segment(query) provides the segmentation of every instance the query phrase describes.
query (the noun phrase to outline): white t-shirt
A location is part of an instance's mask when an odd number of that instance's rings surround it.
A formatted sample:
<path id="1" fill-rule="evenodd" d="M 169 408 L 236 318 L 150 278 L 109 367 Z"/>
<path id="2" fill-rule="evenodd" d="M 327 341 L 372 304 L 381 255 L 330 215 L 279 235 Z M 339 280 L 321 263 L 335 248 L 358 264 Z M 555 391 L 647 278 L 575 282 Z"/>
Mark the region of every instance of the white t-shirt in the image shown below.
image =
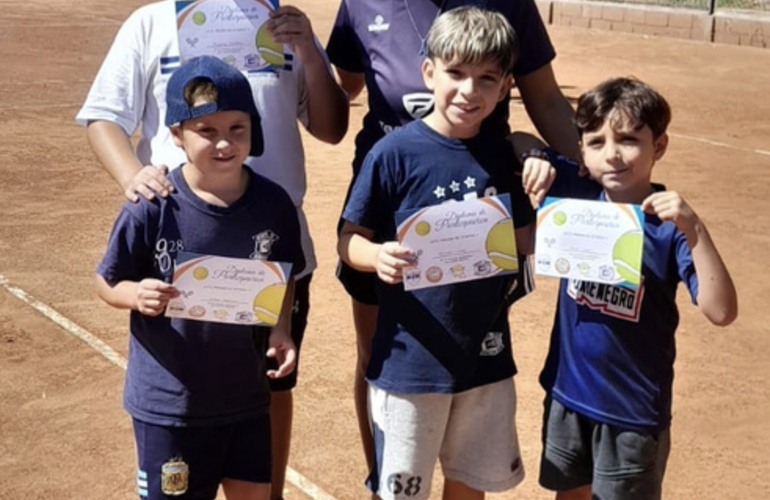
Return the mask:
<path id="1" fill-rule="evenodd" d="M 137 156 L 143 164 L 165 165 L 174 169 L 187 161 L 184 152 L 173 143 L 169 130 L 164 124 L 166 108 L 165 97 L 167 83 L 173 70 L 180 65 L 174 0 L 163 0 L 142 7 L 133 12 L 121 27 L 96 77 L 83 106 L 75 118 L 79 124 L 86 125 L 89 121 L 104 120 L 119 124 L 130 136 L 141 127 L 141 133 L 137 147 Z M 296 56 L 288 68 L 279 71 L 247 74 L 255 97 L 255 102 L 261 118 L 265 147 L 263 155 L 256 158 L 249 157 L 246 163 L 256 171 L 281 185 L 288 193 L 298 210 L 302 231 L 302 244 L 307 266 L 298 277 L 304 277 L 316 268 L 316 260 L 306 218 L 302 209 L 303 199 L 307 188 L 304 152 L 297 120 L 307 127 L 307 89 L 305 85 L 304 68 Z"/>

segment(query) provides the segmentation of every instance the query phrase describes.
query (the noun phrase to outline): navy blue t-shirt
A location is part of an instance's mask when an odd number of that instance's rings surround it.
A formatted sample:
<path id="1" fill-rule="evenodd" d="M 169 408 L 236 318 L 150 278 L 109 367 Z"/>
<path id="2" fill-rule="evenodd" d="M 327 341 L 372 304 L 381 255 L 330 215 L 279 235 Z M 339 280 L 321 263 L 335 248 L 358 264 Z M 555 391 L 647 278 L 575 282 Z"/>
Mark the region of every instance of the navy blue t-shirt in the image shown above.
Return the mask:
<path id="1" fill-rule="evenodd" d="M 124 391 L 124 406 L 134 418 L 156 425 L 177 426 L 219 425 L 248 419 L 267 413 L 269 401 L 263 339 L 270 332 L 267 328 L 167 318 L 163 315 L 152 317 L 131 310 L 129 354 Z M 172 171 L 168 177 L 176 189 L 167 197 L 124 204 L 114 225 L 105 254 L 96 272 L 109 282 L 155 278 L 171 283 L 173 273 L 173 263 L 179 251 L 239 258 L 256 258 L 292 263 L 292 276 L 304 269 L 297 212 L 288 195 L 280 186 L 244 167 L 250 174 L 249 186 L 243 196 L 229 207 L 209 205 L 193 193 L 184 178 L 181 168 Z"/>
<path id="2" fill-rule="evenodd" d="M 389 285 L 377 279 L 379 306 L 378 320 L 367 377 L 370 382 L 385 390 L 410 393 L 453 393 L 501 380 L 515 373 L 505 297 L 513 276 L 498 276 L 491 278 L 405 292 L 402 284 Z M 353 188 L 343 214 L 344 219 L 374 231 L 376 242 L 396 241 L 395 213 L 464 199 L 510 193 L 514 226 L 524 226 L 534 221 L 534 212 L 518 178 L 510 174 L 515 157 L 510 144 L 503 137 L 485 138 L 481 135 L 469 140 L 452 139 L 437 133 L 420 120 L 408 124 L 385 137 L 372 149 Z"/>
<path id="3" fill-rule="evenodd" d="M 377 140 L 395 128 L 422 117 L 432 108 L 433 96 L 425 87 L 420 68 L 425 56 L 420 54 L 421 41 L 437 16 L 442 2 L 437 0 L 342 0 L 326 51 L 332 64 L 348 72 L 364 74 L 368 96 L 368 111 L 363 120 L 363 126 L 356 138 L 356 151 L 353 166 L 356 175 L 365 156 Z M 464 5 L 474 5 L 499 11 L 506 17 L 516 32 L 520 45 L 519 56 L 513 71 L 515 77 L 529 74 L 551 62 L 556 55 L 534 1 L 530 0 L 445 0 L 442 12 Z M 497 107 L 495 111 L 484 123 L 482 132 L 492 131 L 508 135 L 509 99 L 504 99 Z"/>
<path id="4" fill-rule="evenodd" d="M 697 297 L 697 278 L 687 240 L 672 221 L 663 222 L 655 215 L 645 214 L 642 283 L 639 289 L 562 279 L 548 356 L 539 380 L 545 390 L 566 407 L 593 420 L 623 428 L 655 432 L 665 428 L 670 424 L 674 360 L 676 355 L 675 334 L 679 319 L 676 297 L 678 282 L 684 282 L 693 300 Z M 578 177 L 578 165 L 561 157 L 554 162 L 557 168 L 557 179 L 547 195 L 557 197 L 607 201 L 602 186 L 586 177 Z"/>

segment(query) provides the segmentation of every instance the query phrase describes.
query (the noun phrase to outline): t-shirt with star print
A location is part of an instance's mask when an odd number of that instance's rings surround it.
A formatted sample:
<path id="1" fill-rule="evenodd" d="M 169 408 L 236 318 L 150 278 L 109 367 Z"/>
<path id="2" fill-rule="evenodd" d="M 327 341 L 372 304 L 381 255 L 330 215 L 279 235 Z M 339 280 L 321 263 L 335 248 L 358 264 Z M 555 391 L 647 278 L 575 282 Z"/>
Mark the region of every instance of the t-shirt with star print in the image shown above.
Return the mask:
<path id="1" fill-rule="evenodd" d="M 389 285 L 377 280 L 377 290 L 380 307 L 367 378 L 372 384 L 389 391 L 411 393 L 454 393 L 502 380 L 515 374 L 505 295 L 513 277 L 507 275 L 405 292 L 403 284 Z M 367 156 L 343 212 L 343 219 L 374 231 L 376 242 L 396 241 L 395 213 L 470 198 L 509 193 L 515 228 L 534 222 L 534 212 L 518 178 L 511 173 L 516 158 L 509 143 L 503 137 L 478 135 L 472 139 L 461 140 L 444 137 L 419 120 L 408 124 L 383 138 Z"/>

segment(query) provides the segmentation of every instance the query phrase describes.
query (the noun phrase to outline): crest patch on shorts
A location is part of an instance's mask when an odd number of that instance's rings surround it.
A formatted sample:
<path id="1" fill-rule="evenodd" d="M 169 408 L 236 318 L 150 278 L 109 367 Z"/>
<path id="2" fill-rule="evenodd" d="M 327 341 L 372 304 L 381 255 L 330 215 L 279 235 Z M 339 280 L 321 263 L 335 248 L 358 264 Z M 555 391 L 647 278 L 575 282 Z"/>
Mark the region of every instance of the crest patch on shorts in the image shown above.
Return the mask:
<path id="1" fill-rule="evenodd" d="M 177 496 L 182 495 L 187 492 L 189 477 L 189 466 L 180 458 L 174 458 L 163 464 L 161 468 L 161 489 L 163 494 L 171 496 Z"/>
<path id="2" fill-rule="evenodd" d="M 482 342 L 480 356 L 496 356 L 504 350 L 503 336 L 501 332 L 488 332 L 486 336 Z"/>

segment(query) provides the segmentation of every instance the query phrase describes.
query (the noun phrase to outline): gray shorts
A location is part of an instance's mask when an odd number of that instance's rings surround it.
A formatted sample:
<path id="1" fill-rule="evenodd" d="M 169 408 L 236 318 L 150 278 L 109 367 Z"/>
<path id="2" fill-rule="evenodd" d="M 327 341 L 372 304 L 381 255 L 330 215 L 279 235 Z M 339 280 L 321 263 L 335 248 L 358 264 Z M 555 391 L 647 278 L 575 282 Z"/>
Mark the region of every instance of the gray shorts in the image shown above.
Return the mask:
<path id="1" fill-rule="evenodd" d="M 539 483 L 548 490 L 564 491 L 588 485 L 592 488 L 592 498 L 598 500 L 660 500 L 663 478 L 670 448 L 670 432 L 668 428 L 656 434 L 638 432 L 596 422 L 565 408 L 557 401 L 547 397 L 545 404 L 543 435 L 543 449 L 541 460 Z"/>
<path id="2" fill-rule="evenodd" d="M 429 498 L 432 477 L 436 461 L 440 461 L 444 477 L 460 482 L 476 490 L 498 492 L 513 488 L 523 480 L 524 475 L 515 423 L 516 396 L 513 378 L 506 379 L 455 394 L 409 394 L 389 392 L 369 384 L 369 406 L 375 444 L 375 465 L 366 483 L 383 500 L 420 500 Z"/>

